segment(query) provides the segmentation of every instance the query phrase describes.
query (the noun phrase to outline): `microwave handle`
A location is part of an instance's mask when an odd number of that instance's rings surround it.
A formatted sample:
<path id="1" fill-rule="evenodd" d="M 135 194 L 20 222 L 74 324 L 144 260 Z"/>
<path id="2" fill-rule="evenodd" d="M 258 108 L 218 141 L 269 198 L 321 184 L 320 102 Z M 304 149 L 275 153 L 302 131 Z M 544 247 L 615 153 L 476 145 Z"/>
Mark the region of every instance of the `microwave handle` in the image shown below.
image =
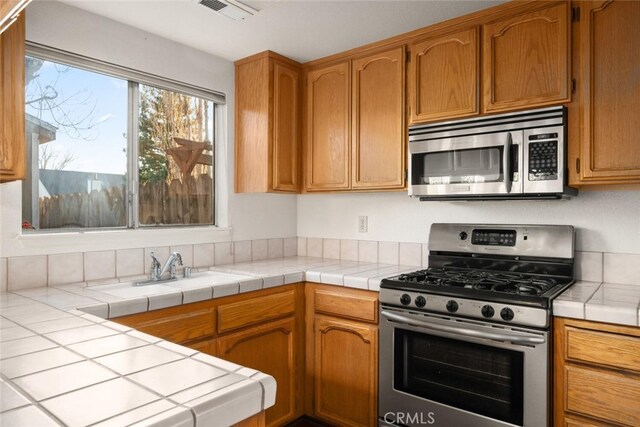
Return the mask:
<path id="1" fill-rule="evenodd" d="M 382 316 L 392 321 L 403 323 L 407 325 L 435 331 L 448 333 L 475 338 L 504 341 L 516 344 L 541 344 L 545 343 L 545 337 L 532 336 L 530 337 L 506 333 L 489 332 L 468 328 L 457 327 L 433 323 L 420 320 L 387 311 L 381 311 Z"/>
<path id="2" fill-rule="evenodd" d="M 508 132 L 506 140 L 504 146 L 503 158 L 504 176 L 504 180 L 506 193 L 510 193 L 512 185 L 511 168 L 511 156 L 512 136 L 510 132 Z"/>

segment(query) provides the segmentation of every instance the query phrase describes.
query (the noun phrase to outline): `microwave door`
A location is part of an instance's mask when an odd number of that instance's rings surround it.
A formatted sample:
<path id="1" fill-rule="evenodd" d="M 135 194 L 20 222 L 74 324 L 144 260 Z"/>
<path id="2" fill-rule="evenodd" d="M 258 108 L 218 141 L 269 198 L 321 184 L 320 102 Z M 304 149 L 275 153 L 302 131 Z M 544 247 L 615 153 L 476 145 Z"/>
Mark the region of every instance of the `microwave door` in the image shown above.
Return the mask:
<path id="1" fill-rule="evenodd" d="M 520 145 L 522 137 L 520 132 L 505 132 L 435 140 L 410 142 L 410 155 L 411 184 L 409 196 L 453 196 L 499 194 L 508 194 L 513 191 L 521 192 L 518 174 L 512 173 L 512 162 L 521 163 L 518 158 L 512 159 L 515 152 L 518 157 L 521 150 L 511 148 L 516 144 Z"/>

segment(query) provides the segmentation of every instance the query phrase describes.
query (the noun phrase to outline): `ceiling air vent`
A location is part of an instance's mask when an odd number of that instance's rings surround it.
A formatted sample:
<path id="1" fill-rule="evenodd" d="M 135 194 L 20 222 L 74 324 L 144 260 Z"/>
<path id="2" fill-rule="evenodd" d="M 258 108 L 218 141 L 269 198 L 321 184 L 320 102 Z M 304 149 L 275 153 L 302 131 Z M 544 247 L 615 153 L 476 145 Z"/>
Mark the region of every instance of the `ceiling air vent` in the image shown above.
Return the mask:
<path id="1" fill-rule="evenodd" d="M 248 17 L 255 15 L 258 11 L 235 0 L 194 0 L 198 3 L 213 10 L 218 13 L 234 20 L 243 20 Z"/>

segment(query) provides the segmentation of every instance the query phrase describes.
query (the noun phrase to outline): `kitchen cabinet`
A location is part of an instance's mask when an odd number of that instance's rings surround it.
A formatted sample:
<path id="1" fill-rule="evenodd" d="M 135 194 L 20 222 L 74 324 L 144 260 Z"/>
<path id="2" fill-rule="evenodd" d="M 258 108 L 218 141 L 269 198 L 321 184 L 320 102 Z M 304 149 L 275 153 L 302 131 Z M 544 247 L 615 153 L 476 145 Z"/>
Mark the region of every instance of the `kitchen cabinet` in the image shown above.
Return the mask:
<path id="1" fill-rule="evenodd" d="M 6 182 L 24 179 L 26 170 L 25 144 L 25 14 L 21 13 L 16 22 L 0 34 L 0 182 Z"/>
<path id="2" fill-rule="evenodd" d="M 570 121 L 573 114 L 577 119 L 569 130 L 571 161 L 569 165 L 571 185 L 631 183 L 640 183 L 640 144 L 637 139 L 640 132 L 640 75 L 638 71 L 638 59 L 640 55 L 640 3 L 632 1 L 582 1 L 575 4 L 579 11 L 579 20 L 574 26 L 578 29 L 574 33 L 574 76 L 577 80 L 577 91 L 573 107 L 570 111 Z"/>
<path id="3" fill-rule="evenodd" d="M 438 120 L 470 116 L 479 114 L 479 60 L 480 56 L 479 35 L 479 26 L 470 28 L 444 35 L 430 37 L 414 43 L 410 46 L 411 57 L 409 68 L 410 123 L 414 124 Z"/>
<path id="4" fill-rule="evenodd" d="M 257 291 L 116 318 L 114 321 L 158 337 L 265 373 L 274 377 L 277 383 L 276 404 L 265 411 L 265 422 L 267 426 L 280 426 L 303 415 L 302 394 L 305 390 L 302 386 L 304 355 L 304 315 L 302 309 L 304 305 L 304 294 L 301 286 L 289 285 L 276 288 Z"/>
<path id="5" fill-rule="evenodd" d="M 353 58 L 339 63 L 310 69 L 306 78 L 306 108 L 304 116 L 306 125 L 305 154 L 305 188 L 307 192 L 350 190 L 379 190 L 404 188 L 405 158 L 405 60 L 404 47 L 398 47 L 362 57 Z"/>
<path id="6" fill-rule="evenodd" d="M 306 131 L 304 158 L 305 156 L 305 189 L 310 192 L 319 191 L 345 190 L 350 188 L 350 165 L 351 161 L 350 148 L 350 63 L 346 61 L 333 65 L 325 66 L 310 70 L 306 76 L 306 107 L 304 115 Z"/>
<path id="7" fill-rule="evenodd" d="M 352 60 L 352 174 L 351 189 L 391 189 L 404 187 L 405 159 L 405 52 L 404 47 L 400 47 Z"/>
<path id="8" fill-rule="evenodd" d="M 332 286 L 307 284 L 305 289 L 306 303 L 306 386 L 307 390 L 306 413 L 316 418 L 334 425 L 351 426 L 377 426 L 378 307 L 378 293 L 353 289 L 337 288 Z"/>
<path id="9" fill-rule="evenodd" d="M 568 2 L 540 2 L 545 5 L 539 9 L 508 17 L 484 24 L 482 29 L 483 39 L 482 46 L 483 64 L 482 68 L 483 102 L 483 112 L 489 113 L 559 104 L 570 101 L 569 81 L 570 77 L 570 15 Z"/>
<path id="10" fill-rule="evenodd" d="M 640 347 L 640 328 L 614 325 L 573 319 L 555 318 L 554 333 L 555 358 L 554 365 L 554 420 L 556 426 L 573 426 L 602 425 L 635 426 L 640 425 Z"/>
<path id="11" fill-rule="evenodd" d="M 301 119 L 300 64 L 272 52 L 266 52 L 235 62 L 236 93 L 235 188 L 237 193 L 252 192 L 272 192 L 295 193 L 299 192 L 301 178 L 300 173 Z"/>

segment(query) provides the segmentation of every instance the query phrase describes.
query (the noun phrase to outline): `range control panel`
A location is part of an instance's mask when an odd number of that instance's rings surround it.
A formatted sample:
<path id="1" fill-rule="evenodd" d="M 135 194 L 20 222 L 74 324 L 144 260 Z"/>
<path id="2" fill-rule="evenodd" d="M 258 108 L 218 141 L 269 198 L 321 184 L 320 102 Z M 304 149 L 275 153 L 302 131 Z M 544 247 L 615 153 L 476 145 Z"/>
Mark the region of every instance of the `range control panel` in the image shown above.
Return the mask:
<path id="1" fill-rule="evenodd" d="M 474 245 L 509 246 L 515 246 L 517 234 L 515 230 L 501 230 L 479 229 L 473 229 L 471 243 Z"/>
<path id="2" fill-rule="evenodd" d="M 547 134 L 540 134 L 530 135 L 528 144 L 529 154 L 529 181 L 535 181 L 558 180 L 558 133 L 549 133 Z"/>

